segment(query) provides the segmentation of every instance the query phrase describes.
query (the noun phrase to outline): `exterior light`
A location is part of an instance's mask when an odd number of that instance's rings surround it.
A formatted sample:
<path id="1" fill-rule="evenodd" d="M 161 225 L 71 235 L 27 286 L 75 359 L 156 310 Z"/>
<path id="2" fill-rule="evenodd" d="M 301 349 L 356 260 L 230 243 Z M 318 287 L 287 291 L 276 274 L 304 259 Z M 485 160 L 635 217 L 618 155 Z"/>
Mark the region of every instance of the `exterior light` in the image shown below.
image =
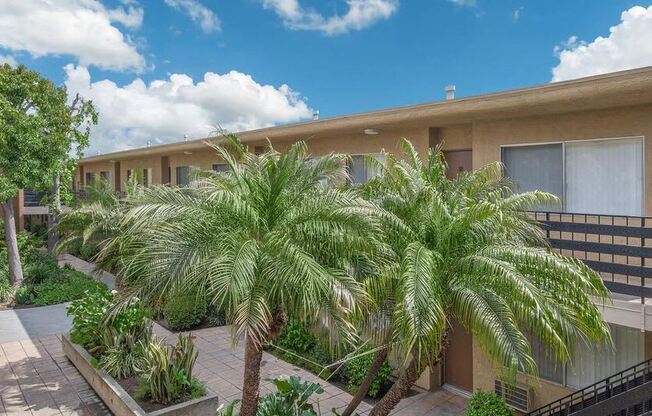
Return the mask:
<path id="1" fill-rule="evenodd" d="M 376 128 L 368 128 L 364 129 L 364 134 L 367 135 L 376 135 L 380 134 L 380 130 Z"/>
<path id="2" fill-rule="evenodd" d="M 187 150 L 182 153 L 186 155 L 191 155 L 192 153 L 193 152 Z"/>

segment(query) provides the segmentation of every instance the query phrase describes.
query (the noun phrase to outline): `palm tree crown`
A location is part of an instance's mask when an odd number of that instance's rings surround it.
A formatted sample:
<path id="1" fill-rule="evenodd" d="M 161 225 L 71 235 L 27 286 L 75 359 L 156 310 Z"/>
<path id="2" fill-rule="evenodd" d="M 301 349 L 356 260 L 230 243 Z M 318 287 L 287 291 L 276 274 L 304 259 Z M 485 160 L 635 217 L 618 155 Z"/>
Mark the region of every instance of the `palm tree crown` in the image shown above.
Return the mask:
<path id="1" fill-rule="evenodd" d="M 353 270 L 362 257 L 369 262 L 377 244 L 374 238 L 378 231 L 378 208 L 351 191 L 327 186 L 328 182 L 341 183 L 347 180 L 346 156 L 333 155 L 311 160 L 304 142 L 297 142 L 283 155 L 270 148 L 262 155 L 251 154 L 236 137 L 228 137 L 225 144 L 212 146 L 229 167 L 228 172 L 198 172 L 192 186 L 187 188 L 151 187 L 130 200 L 119 224 L 120 232 L 105 245 L 99 255 L 101 261 L 116 258 L 122 259 L 119 268 L 127 283 L 142 296 L 153 298 L 193 288 L 207 295 L 211 301 L 225 310 L 236 342 L 243 336 L 246 340 L 245 362 L 251 356 L 251 369 L 264 344 L 274 337 L 288 316 L 329 329 L 328 334 L 348 336 L 355 334 L 346 317 L 365 296 L 362 286 L 353 276 Z M 252 399 L 244 390 L 242 412 L 251 414 Z M 245 375 L 245 384 L 258 383 Z"/>
<path id="2" fill-rule="evenodd" d="M 409 140 L 402 140 L 402 159 L 386 153 L 386 165 L 377 167 L 384 173 L 365 187 L 370 197 L 395 216 L 392 224 L 385 227 L 386 238 L 396 253 L 397 263 L 386 268 L 379 278 L 370 278 L 366 284 L 378 307 L 375 313 L 381 313 L 390 322 L 392 349 L 407 361 L 411 359 L 413 377 L 417 377 L 425 366 L 434 364 L 441 359 L 452 320 L 457 320 L 468 330 L 498 368 L 536 374 L 536 364 L 531 355 L 530 340 L 533 336 L 548 347 L 555 358 L 564 361 L 571 357 L 571 347 L 578 337 L 595 343 L 609 338 L 608 328 L 592 298 L 605 299 L 607 292 L 600 277 L 580 261 L 554 253 L 548 248 L 543 231 L 525 210 L 554 200 L 555 196 L 539 192 L 513 194 L 498 162 L 462 175 L 455 180 L 447 179 L 445 162 L 439 149 L 432 149 L 424 163 Z M 387 414 L 378 410 L 372 414 Z"/>

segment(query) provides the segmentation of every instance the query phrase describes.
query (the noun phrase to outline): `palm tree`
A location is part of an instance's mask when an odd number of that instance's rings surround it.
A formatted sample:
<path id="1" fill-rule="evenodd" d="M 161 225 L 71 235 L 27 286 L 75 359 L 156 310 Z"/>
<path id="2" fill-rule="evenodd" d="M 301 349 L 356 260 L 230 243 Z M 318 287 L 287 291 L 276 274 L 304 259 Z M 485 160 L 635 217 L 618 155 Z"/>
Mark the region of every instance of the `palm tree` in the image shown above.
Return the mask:
<path id="1" fill-rule="evenodd" d="M 84 189 L 85 196 L 77 200 L 74 209 L 68 210 L 60 214 L 55 232 L 60 233 L 61 238 L 57 243 L 55 251 L 59 254 L 84 246 L 99 247 L 118 232 L 118 226 L 127 200 L 134 197 L 141 191 L 141 176 L 136 172 L 127 182 L 126 192 L 122 194 L 116 191 L 108 180 L 101 178 L 93 183 L 87 185 Z M 105 263 L 104 266 L 110 270 L 112 266 Z"/>
<path id="2" fill-rule="evenodd" d="M 194 186 L 182 188 L 153 187 L 130 199 L 118 225 L 119 231 L 103 247 L 98 256 L 100 262 L 117 257 L 121 258 L 119 270 L 127 286 L 141 297 L 153 299 L 180 291 L 196 290 L 226 311 L 235 344 L 243 337 L 245 346 L 245 364 L 241 412 L 242 416 L 252 416 L 256 414 L 263 345 L 275 339 L 289 317 L 328 329 L 333 342 L 350 339 L 355 332 L 346 317 L 366 295 L 353 275 L 353 270 L 362 257 L 372 262 L 382 210 L 351 191 L 327 186 L 327 182 L 342 183 L 347 179 L 346 156 L 330 155 L 316 160 L 310 159 L 305 142 L 295 143 L 286 154 L 280 154 L 270 146 L 264 154 L 254 156 L 235 136 L 228 136 L 224 144 L 212 146 L 229 167 L 228 172 L 202 172 L 195 174 Z"/>
<path id="3" fill-rule="evenodd" d="M 609 331 L 591 297 L 603 299 L 609 295 L 599 276 L 580 261 L 554 253 L 548 248 L 544 233 L 525 210 L 555 201 L 554 196 L 540 192 L 513 193 L 499 163 L 490 164 L 474 172 L 461 175 L 457 180 L 447 180 L 445 162 L 440 150 L 431 150 L 424 163 L 409 140 L 403 140 L 401 147 L 403 155 L 401 160 L 390 154 L 386 154 L 387 166 L 377 166 L 384 173 L 370 183 L 367 189 L 370 197 L 394 216 L 394 222 L 385 227 L 385 239 L 393 247 L 397 261 L 378 276 L 364 282 L 376 308 L 367 312 L 367 321 L 386 323 L 372 326 L 377 338 L 389 337 L 376 354 L 376 363 L 381 362 L 390 349 L 402 359 L 402 370 L 396 382 L 371 411 L 372 416 L 387 415 L 405 395 L 426 367 L 437 365 L 443 358 L 453 319 L 473 334 L 474 339 L 509 380 L 518 371 L 535 375 L 537 368 L 531 353 L 529 337 L 537 338 L 560 362 L 571 358 L 574 341 L 579 338 L 596 343 L 610 339 Z M 359 403 L 354 400 L 344 414 L 350 414 Z M 360 400 L 367 391 L 361 392 L 355 397 Z M 367 378 L 372 381 L 375 375 L 372 371 Z"/>

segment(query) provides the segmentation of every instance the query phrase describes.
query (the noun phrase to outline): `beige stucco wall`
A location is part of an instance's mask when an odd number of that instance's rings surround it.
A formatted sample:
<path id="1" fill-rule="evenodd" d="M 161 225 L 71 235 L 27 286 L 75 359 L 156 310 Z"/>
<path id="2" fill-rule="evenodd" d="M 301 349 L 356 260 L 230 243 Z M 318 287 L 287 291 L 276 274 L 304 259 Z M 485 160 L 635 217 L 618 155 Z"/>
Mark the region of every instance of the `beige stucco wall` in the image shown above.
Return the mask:
<path id="1" fill-rule="evenodd" d="M 128 180 L 127 170 L 138 171 L 142 172 L 145 169 L 151 169 L 151 173 L 150 184 L 161 184 L 161 156 L 152 157 L 135 159 L 120 160 L 120 176 L 122 184 L 122 190 L 126 189 L 126 184 Z"/>
<path id="2" fill-rule="evenodd" d="M 652 106 L 644 106 L 550 116 L 487 122 L 474 122 L 472 130 L 473 164 L 474 169 L 493 161 L 500 160 L 500 146 L 511 144 L 599 139 L 604 138 L 634 137 L 639 136 L 645 137 L 645 181 L 646 215 L 652 214 Z"/>
<path id="3" fill-rule="evenodd" d="M 495 379 L 498 378 L 498 374 L 490 360 L 480 347 L 478 343 L 474 340 L 473 345 L 473 356 L 474 390 L 494 391 L 495 383 Z M 532 398 L 532 409 L 540 407 L 550 402 L 565 396 L 573 391 L 572 390 L 557 384 L 548 382 L 534 378 L 527 378 L 522 374 L 517 375 L 517 382 L 530 385 L 533 391 Z"/>
<path id="4" fill-rule="evenodd" d="M 111 182 L 112 185 L 115 185 L 114 180 L 115 180 L 114 175 L 114 167 L 113 163 L 107 162 L 102 163 L 95 163 L 87 165 L 84 165 L 84 177 L 85 177 L 86 173 L 94 173 L 96 178 L 100 178 L 100 172 L 105 171 L 110 172 Z M 83 183 L 86 179 L 78 176 L 78 183 Z"/>

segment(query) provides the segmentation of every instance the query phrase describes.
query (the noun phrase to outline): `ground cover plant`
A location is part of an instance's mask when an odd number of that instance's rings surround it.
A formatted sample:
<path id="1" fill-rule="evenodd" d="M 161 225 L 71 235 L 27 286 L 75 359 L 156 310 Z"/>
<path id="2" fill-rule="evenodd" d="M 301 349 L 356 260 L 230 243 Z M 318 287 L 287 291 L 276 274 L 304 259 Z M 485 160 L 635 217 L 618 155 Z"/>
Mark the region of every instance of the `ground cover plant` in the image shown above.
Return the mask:
<path id="1" fill-rule="evenodd" d="M 37 235 L 27 232 L 17 234 L 18 247 L 22 260 L 22 269 L 23 279 L 18 287 L 12 286 L 9 281 L 8 266 L 6 259 L 6 247 L 0 242 L 0 302 L 8 302 L 13 299 L 17 305 L 31 305 L 42 306 L 56 304 L 78 299 L 87 291 L 104 285 L 91 277 L 75 270 L 69 266 L 60 267 L 55 259 L 43 250 L 45 243 L 44 235 Z"/>

